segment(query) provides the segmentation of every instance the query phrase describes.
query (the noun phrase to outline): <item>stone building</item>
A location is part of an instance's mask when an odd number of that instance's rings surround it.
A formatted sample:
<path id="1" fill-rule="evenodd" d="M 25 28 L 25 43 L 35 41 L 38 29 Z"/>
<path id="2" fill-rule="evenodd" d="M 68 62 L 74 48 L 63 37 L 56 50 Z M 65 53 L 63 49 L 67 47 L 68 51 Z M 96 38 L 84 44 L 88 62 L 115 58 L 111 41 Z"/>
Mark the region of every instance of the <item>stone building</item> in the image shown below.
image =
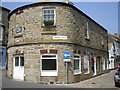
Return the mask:
<path id="1" fill-rule="evenodd" d="M 34 82 L 45 83 L 65 83 L 66 81 L 66 71 L 65 56 L 69 56 L 69 55 L 65 55 L 65 52 L 69 52 L 70 55 L 70 59 L 68 63 L 68 83 L 71 83 L 78 82 L 85 79 L 90 78 L 96 75 L 99 75 L 106 72 L 107 70 L 108 51 L 107 42 L 108 42 L 107 35 L 107 30 L 105 29 L 97 23 L 84 13 L 71 4 L 63 2 L 38 2 L 40 3 L 36 3 L 20 7 L 12 11 L 9 16 L 9 24 L 8 47 L 8 70 L 7 74 L 9 78 L 17 79 Z"/>
<path id="2" fill-rule="evenodd" d="M 0 68 L 5 68 L 6 64 L 6 54 L 7 48 L 6 50 L 7 44 L 7 37 L 8 23 L 8 15 L 10 11 L 9 9 L 5 8 L 0 6 Z"/>

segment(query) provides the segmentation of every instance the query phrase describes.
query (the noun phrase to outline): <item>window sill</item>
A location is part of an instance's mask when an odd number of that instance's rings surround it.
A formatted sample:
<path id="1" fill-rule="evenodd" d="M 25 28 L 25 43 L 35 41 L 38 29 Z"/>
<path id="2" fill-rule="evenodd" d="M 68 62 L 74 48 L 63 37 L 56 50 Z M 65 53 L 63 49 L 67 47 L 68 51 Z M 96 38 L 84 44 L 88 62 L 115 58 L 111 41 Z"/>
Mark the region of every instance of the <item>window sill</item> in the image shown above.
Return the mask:
<path id="1" fill-rule="evenodd" d="M 89 40 L 90 42 L 90 38 L 85 37 L 85 40 Z"/>
<path id="2" fill-rule="evenodd" d="M 54 30 L 47 30 L 49 31 L 45 31 L 41 32 L 41 35 L 56 35 L 57 32 Z"/>
<path id="3" fill-rule="evenodd" d="M 42 70 L 41 72 L 41 76 L 58 76 L 57 70 Z"/>
<path id="4" fill-rule="evenodd" d="M 78 70 L 74 70 L 74 75 L 80 75 L 81 73 L 79 68 Z"/>
<path id="5" fill-rule="evenodd" d="M 56 25 L 50 25 L 46 26 L 48 25 L 44 25 L 40 27 L 43 28 L 56 28 Z"/>

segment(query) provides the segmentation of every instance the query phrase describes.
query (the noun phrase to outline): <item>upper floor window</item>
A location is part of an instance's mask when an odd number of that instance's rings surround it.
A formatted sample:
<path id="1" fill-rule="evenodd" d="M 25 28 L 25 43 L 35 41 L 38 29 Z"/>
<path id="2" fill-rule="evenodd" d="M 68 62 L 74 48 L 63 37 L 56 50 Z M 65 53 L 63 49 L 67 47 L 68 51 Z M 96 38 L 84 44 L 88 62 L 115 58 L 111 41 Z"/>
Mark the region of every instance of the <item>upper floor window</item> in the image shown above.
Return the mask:
<path id="1" fill-rule="evenodd" d="M 55 23 L 55 10 L 53 9 L 43 9 L 43 19 L 44 25 L 54 25 Z"/>
<path id="2" fill-rule="evenodd" d="M 0 40 L 4 39 L 3 38 L 3 31 L 4 29 L 1 25 L 0 28 Z"/>
<path id="3" fill-rule="evenodd" d="M 89 32 L 88 21 L 84 20 L 84 25 L 83 23 L 84 30 L 84 34 L 85 38 L 89 39 Z"/>

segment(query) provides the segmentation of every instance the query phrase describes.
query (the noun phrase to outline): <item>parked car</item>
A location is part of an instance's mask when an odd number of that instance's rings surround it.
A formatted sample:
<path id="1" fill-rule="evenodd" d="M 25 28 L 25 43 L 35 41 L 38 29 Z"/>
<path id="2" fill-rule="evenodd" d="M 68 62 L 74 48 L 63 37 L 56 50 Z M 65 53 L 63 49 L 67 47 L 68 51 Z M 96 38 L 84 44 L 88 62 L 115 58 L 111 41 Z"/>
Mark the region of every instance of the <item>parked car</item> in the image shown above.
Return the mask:
<path id="1" fill-rule="evenodd" d="M 114 79 L 115 85 L 116 87 L 120 87 L 120 69 L 117 69 L 116 74 L 115 72 Z"/>

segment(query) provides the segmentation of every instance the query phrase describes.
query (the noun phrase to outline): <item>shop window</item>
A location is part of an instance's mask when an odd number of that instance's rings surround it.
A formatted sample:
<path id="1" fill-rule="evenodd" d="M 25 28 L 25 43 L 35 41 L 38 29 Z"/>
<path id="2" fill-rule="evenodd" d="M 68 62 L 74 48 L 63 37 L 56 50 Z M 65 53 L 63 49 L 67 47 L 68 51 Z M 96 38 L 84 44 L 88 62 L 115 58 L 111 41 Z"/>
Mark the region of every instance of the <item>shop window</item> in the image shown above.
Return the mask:
<path id="1" fill-rule="evenodd" d="M 84 56 L 84 65 L 83 63 L 84 67 L 84 74 L 89 74 L 89 56 Z"/>
<path id="2" fill-rule="evenodd" d="M 81 59 L 79 54 L 74 54 L 74 75 L 80 74 L 81 72 Z"/>
<path id="3" fill-rule="evenodd" d="M 45 8 L 47 9 L 43 9 L 43 22 L 45 26 L 50 26 L 55 24 L 55 9 L 51 8 Z"/>
<path id="4" fill-rule="evenodd" d="M 58 72 L 57 66 L 58 68 L 57 63 L 57 55 L 55 54 L 42 54 L 41 57 L 41 76 L 57 76 L 57 70 Z"/>

